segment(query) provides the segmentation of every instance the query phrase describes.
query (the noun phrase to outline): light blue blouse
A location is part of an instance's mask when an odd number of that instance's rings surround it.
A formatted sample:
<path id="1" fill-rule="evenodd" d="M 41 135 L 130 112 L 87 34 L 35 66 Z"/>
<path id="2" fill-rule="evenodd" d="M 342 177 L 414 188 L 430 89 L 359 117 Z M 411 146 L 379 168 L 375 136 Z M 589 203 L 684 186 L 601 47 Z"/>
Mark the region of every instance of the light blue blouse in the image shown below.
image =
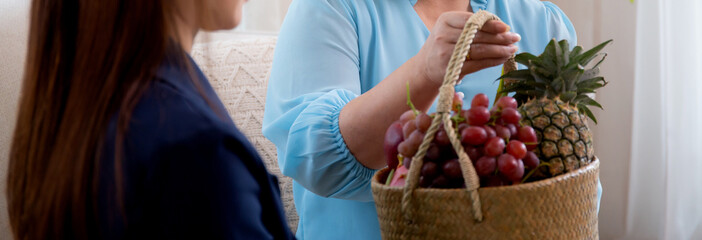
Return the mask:
<path id="1" fill-rule="evenodd" d="M 349 151 L 339 131 L 339 113 L 348 102 L 372 88 L 418 52 L 430 33 L 413 8 L 416 0 L 293 0 L 280 32 L 269 82 L 263 127 L 263 134 L 277 146 L 279 162 L 282 173 L 294 179 L 294 201 L 300 220 L 296 236 L 301 239 L 380 239 L 380 230 L 369 182 L 375 171 L 360 164 Z M 519 50 L 539 54 L 551 39 L 567 39 L 574 44 L 577 40 L 572 24 L 560 9 L 552 3 L 535 0 L 471 0 L 473 11 L 486 10 L 497 15 L 523 37 L 518 44 Z M 478 93 L 485 93 L 493 97 L 497 88 L 495 81 L 501 74 L 501 67 L 494 67 L 466 76 L 456 90 L 465 93 L 466 100 Z"/>

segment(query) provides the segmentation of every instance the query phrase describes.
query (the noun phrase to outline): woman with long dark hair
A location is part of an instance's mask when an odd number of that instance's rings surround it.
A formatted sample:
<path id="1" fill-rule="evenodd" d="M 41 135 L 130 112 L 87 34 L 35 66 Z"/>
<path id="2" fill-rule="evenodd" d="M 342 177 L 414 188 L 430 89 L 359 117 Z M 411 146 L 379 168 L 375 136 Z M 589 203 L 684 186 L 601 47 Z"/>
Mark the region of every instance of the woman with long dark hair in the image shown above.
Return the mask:
<path id="1" fill-rule="evenodd" d="M 207 80 L 187 54 L 198 29 L 213 30 L 234 28 L 240 21 L 243 0 L 34 0 L 32 4 L 29 46 L 18 119 L 11 150 L 7 193 L 11 225 L 15 239 L 94 239 L 151 238 L 162 239 L 185 238 L 210 239 L 286 239 L 293 238 L 285 222 L 276 178 L 268 174 L 255 150 L 235 127 Z"/>

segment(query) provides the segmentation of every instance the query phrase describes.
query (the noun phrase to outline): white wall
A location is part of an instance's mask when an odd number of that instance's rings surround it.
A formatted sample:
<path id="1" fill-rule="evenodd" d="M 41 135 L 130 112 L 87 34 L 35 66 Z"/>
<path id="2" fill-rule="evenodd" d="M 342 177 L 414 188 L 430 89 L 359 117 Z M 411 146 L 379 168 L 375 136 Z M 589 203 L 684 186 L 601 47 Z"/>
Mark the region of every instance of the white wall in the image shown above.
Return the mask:
<path id="1" fill-rule="evenodd" d="M 236 30 L 239 31 L 253 31 L 274 32 L 278 31 L 283 21 L 289 5 L 292 0 L 254 0 L 248 2 L 244 5 L 242 22 Z"/>

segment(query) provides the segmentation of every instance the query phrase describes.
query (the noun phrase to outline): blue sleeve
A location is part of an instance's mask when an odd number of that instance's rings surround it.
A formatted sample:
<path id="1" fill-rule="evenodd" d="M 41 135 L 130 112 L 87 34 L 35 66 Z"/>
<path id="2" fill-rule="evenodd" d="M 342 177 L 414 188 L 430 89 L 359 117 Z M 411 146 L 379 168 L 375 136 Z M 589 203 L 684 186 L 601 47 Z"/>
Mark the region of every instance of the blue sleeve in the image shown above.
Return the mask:
<path id="1" fill-rule="evenodd" d="M 525 51 L 537 55 L 541 53 L 547 45 L 551 39 L 562 40 L 567 39 L 572 48 L 577 45 L 577 35 L 574 26 L 568 18 L 559 7 L 550 2 L 534 0 L 494 0 L 502 6 L 497 8 L 498 13 L 508 24 L 512 26 L 513 31 L 522 35 L 522 41 L 519 42 L 520 51 Z"/>
<path id="2" fill-rule="evenodd" d="M 167 239 L 295 239 L 286 224 L 276 179 L 267 173 L 263 164 L 246 144 L 237 139 L 222 133 L 217 129 L 209 130 L 205 129 L 179 141 L 168 144 L 160 149 L 156 156 L 158 164 L 151 178 L 153 183 L 147 193 L 147 201 L 152 201 L 144 211 L 151 223 L 156 238 Z"/>
<path id="3" fill-rule="evenodd" d="M 360 164 L 349 151 L 339 130 L 339 112 L 350 101 L 361 94 L 358 41 L 352 9 L 344 0 L 297 0 L 292 2 L 280 32 L 275 52 L 272 70 L 268 85 L 266 104 L 263 125 L 263 134 L 276 145 L 278 152 L 279 166 L 282 172 L 310 191 L 321 196 L 362 201 L 372 201 L 370 186 L 370 180 L 375 171 Z"/>
<path id="4" fill-rule="evenodd" d="M 577 35 L 574 27 L 570 20 L 560 8 L 554 4 L 550 2 L 542 2 L 545 8 L 547 20 L 547 26 L 548 32 L 551 38 L 555 38 L 556 40 L 560 40 L 567 39 L 571 47 L 571 48 L 577 46 Z"/>

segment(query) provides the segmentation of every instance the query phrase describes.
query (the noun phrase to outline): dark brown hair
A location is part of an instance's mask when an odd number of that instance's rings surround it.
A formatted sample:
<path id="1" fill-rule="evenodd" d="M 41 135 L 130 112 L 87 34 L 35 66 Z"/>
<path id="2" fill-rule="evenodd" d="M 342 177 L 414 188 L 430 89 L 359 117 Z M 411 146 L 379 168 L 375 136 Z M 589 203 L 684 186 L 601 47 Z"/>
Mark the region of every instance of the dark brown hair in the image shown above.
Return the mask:
<path id="1" fill-rule="evenodd" d="M 121 179 L 120 144 L 127 126 L 131 110 L 154 77 L 155 72 L 163 60 L 174 29 L 171 19 L 169 5 L 162 0 L 32 0 L 29 46 L 16 128 L 10 154 L 7 193 L 11 226 L 16 239 L 97 238 L 96 198 L 100 153 L 108 123 L 113 114 L 119 113 L 117 131 L 115 169 L 117 195 L 121 198 Z"/>

